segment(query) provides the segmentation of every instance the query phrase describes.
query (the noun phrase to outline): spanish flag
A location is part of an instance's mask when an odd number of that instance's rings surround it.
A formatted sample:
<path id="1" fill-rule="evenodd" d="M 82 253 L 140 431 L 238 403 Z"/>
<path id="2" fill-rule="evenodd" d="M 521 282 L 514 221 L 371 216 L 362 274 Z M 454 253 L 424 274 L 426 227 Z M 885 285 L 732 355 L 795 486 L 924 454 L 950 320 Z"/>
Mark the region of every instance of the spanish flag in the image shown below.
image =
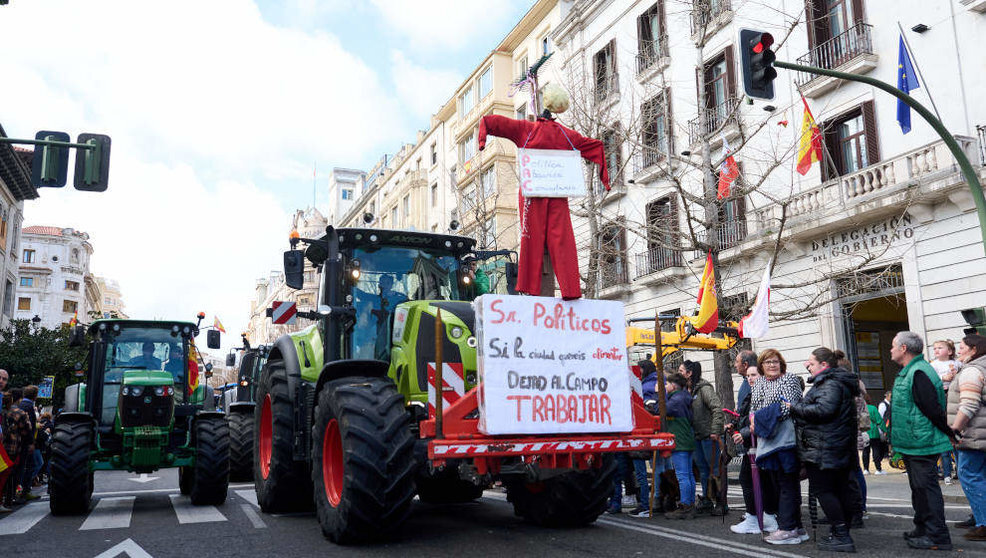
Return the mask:
<path id="1" fill-rule="evenodd" d="M 689 319 L 699 333 L 710 333 L 714 331 L 718 324 L 719 319 L 718 314 L 718 308 L 715 290 L 715 275 L 711 250 L 708 254 L 700 285 L 697 301 L 699 305 L 698 315 Z"/>
<path id="2" fill-rule="evenodd" d="M 188 377 L 187 390 L 189 397 L 196 390 L 199 385 L 199 376 L 198 353 L 193 340 L 190 340 L 188 356 Z"/>
<path id="3" fill-rule="evenodd" d="M 213 327 L 223 333 L 227 333 L 217 316 L 215 316 L 214 319 L 214 325 Z"/>
<path id="4" fill-rule="evenodd" d="M 78 313 L 76 310 L 73 317 L 68 324 L 70 328 L 75 326 L 78 325 Z"/>
<path id="5" fill-rule="evenodd" d="M 798 156 L 797 170 L 801 175 L 805 175 L 809 170 L 813 163 L 822 160 L 822 140 L 820 130 L 816 123 L 804 97 L 802 96 L 804 106 L 803 121 L 800 138 Z"/>

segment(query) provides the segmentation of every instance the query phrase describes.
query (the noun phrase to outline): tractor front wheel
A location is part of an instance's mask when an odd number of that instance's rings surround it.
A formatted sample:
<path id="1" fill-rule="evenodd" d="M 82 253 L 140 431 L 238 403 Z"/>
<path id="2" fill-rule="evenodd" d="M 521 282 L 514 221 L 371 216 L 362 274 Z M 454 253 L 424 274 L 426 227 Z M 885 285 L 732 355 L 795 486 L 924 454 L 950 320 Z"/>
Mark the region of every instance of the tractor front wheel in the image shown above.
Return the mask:
<path id="1" fill-rule="evenodd" d="M 354 377 L 329 382 L 322 389 L 318 397 L 313 429 L 314 443 L 312 475 L 317 515 L 323 534 L 336 543 L 345 544 L 377 539 L 394 535 L 410 513 L 415 490 L 415 462 L 413 452 L 413 440 L 403 398 L 389 379 Z"/>
<path id="2" fill-rule="evenodd" d="M 247 481 L 252 480 L 253 468 L 254 418 L 252 410 L 248 412 L 240 411 L 232 411 L 228 416 L 228 422 L 230 433 L 230 479 L 236 481 Z"/>
<path id="3" fill-rule="evenodd" d="M 193 505 L 216 505 L 224 503 L 227 497 L 229 476 L 229 461 L 230 455 L 228 426 L 224 417 L 203 417 L 196 420 L 194 425 L 196 454 L 190 498 Z"/>
<path id="4" fill-rule="evenodd" d="M 293 457 L 294 429 L 294 402 L 288 386 L 287 374 L 282 359 L 271 359 L 267 364 L 258 383 L 257 402 L 254 413 L 254 460 L 253 468 L 256 494 L 259 506 L 265 513 L 280 513 L 310 510 L 312 505 L 310 473 L 305 462 L 295 461 Z"/>
<path id="5" fill-rule="evenodd" d="M 92 424 L 87 422 L 60 422 L 55 425 L 52 438 L 50 466 L 50 510 L 53 515 L 69 515 L 86 513 L 91 500 L 93 476 L 88 467 L 94 432 Z"/>
<path id="6" fill-rule="evenodd" d="M 548 527 L 577 527 L 587 525 L 593 522 L 605 511 L 607 503 L 613 491 L 613 482 L 612 477 L 616 468 L 613 456 L 603 456 L 601 467 L 580 471 L 574 471 L 562 474 L 537 483 L 528 483 L 517 480 L 506 482 L 508 500 L 513 503 L 515 514 L 536 524 Z"/>

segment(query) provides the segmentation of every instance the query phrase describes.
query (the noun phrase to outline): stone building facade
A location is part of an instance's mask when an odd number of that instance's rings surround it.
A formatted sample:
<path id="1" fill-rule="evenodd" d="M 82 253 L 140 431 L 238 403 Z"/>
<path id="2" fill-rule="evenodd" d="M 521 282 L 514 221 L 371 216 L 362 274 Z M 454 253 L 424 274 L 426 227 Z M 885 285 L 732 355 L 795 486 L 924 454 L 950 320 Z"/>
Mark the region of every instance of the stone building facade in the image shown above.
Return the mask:
<path id="1" fill-rule="evenodd" d="M 101 299 L 96 283 L 90 272 L 90 260 L 93 250 L 87 233 L 68 228 L 48 226 L 30 226 L 23 229 L 19 280 L 15 315 L 15 319 L 32 319 L 36 316 L 40 318 L 40 325 L 55 330 L 76 316 L 80 322 L 86 322 L 90 311 L 100 311 Z"/>

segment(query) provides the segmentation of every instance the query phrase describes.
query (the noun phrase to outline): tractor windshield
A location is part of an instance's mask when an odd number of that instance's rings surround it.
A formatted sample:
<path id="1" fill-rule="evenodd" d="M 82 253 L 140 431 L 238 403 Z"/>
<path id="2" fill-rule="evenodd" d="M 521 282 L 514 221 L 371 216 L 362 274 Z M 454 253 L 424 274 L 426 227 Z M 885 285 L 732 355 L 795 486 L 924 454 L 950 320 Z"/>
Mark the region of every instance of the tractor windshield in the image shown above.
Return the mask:
<path id="1" fill-rule="evenodd" d="M 385 246 L 369 248 L 357 248 L 352 257 L 359 262 L 360 276 L 352 290 L 354 307 L 356 311 L 356 322 L 353 332 L 351 358 L 389 360 L 391 319 L 396 305 L 409 300 L 459 300 L 460 296 L 457 278 L 459 259 L 446 252 L 437 252 L 419 248 Z"/>
<path id="2" fill-rule="evenodd" d="M 184 392 L 178 387 L 184 384 L 187 368 L 187 341 L 181 336 L 173 333 L 170 328 L 126 327 L 108 338 L 105 369 L 105 380 L 107 384 L 121 382 L 124 371 L 133 369 L 164 370 L 171 373 L 175 381 L 176 393 Z"/>

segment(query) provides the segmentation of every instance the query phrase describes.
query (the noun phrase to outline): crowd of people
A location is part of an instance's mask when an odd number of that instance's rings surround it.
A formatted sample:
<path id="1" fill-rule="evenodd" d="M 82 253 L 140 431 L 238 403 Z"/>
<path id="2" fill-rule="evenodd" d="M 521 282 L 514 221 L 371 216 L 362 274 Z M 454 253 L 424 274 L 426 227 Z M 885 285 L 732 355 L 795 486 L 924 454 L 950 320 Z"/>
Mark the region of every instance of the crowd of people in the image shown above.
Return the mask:
<path id="1" fill-rule="evenodd" d="M 48 475 L 47 469 L 50 456 L 50 442 L 53 426 L 51 414 L 40 410 L 37 404 L 38 386 L 31 385 L 21 388 L 8 388 L 11 374 L 0 368 L 0 392 L 2 396 L 2 410 L 0 414 L 0 459 L 0 514 L 10 513 L 15 507 L 40 497 L 35 491 L 45 483 Z"/>
<path id="2" fill-rule="evenodd" d="M 767 543 L 781 545 L 803 544 L 810 539 L 802 513 L 802 480 L 808 481 L 808 498 L 825 513 L 817 522 L 828 525 L 828 534 L 817 539 L 819 550 L 856 552 L 852 531 L 863 527 L 866 516 L 866 480 L 872 460 L 875 475 L 884 475 L 883 462 L 889 458 L 906 471 L 914 513 L 912 529 L 903 534 L 906 544 L 914 549 L 951 550 L 951 535 L 945 520 L 941 481 L 948 485 L 957 478 L 973 512 L 955 527 L 967 528 L 964 539 L 986 542 L 986 337 L 970 333 L 956 346 L 950 341 L 935 341 L 931 363 L 924 358 L 925 343 L 918 334 L 904 330 L 893 338 L 889 357 L 901 368 L 883 399 L 874 406 L 861 379 L 843 352 L 819 346 L 806 358 L 807 386 L 801 375 L 789 372 L 787 360 L 775 349 L 739 352 L 733 365 L 744 380 L 739 389 L 735 411 L 724 410 L 714 388 L 702 379 L 700 363 L 685 361 L 677 371 L 666 368 L 664 394 L 665 430 L 674 435 L 676 446 L 669 459 L 646 453 L 621 456 L 608 513 L 622 513 L 624 485 L 636 485 L 636 507 L 629 513 L 646 518 L 662 511 L 667 519 L 688 519 L 702 513 L 727 514 L 724 498 L 716 498 L 710 485 L 726 461 L 716 458 L 716 450 L 741 455 L 739 477 L 745 508 L 742 520 L 729 528 L 737 534 L 760 534 Z M 658 373 L 653 361 L 640 361 L 644 401 L 657 413 Z M 669 500 L 666 494 L 672 483 L 677 497 Z M 649 478 L 655 479 L 655 498 L 651 498 Z M 648 462 L 654 468 L 654 476 L 648 475 Z"/>

